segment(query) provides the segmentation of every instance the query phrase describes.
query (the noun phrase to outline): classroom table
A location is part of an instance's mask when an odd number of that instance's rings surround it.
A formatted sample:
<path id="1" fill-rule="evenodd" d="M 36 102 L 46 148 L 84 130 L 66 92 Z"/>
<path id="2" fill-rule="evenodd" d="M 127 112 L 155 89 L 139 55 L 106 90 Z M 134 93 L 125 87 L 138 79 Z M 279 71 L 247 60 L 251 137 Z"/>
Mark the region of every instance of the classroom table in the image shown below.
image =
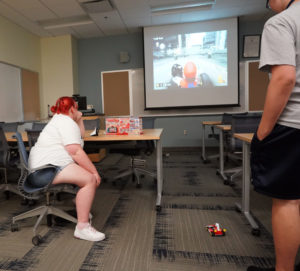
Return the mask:
<path id="1" fill-rule="evenodd" d="M 202 153 L 201 157 L 204 163 L 209 161 L 206 156 L 205 147 L 205 130 L 206 126 L 210 126 L 219 125 L 223 122 L 219 121 L 203 121 L 202 124 Z"/>
<path id="2" fill-rule="evenodd" d="M 163 168 L 162 153 L 161 136 L 164 129 L 143 129 L 143 135 L 106 135 L 104 130 L 100 130 L 97 136 L 90 136 L 91 131 L 86 131 L 85 134 L 84 141 L 95 142 L 99 142 L 126 141 L 155 141 L 156 151 L 156 156 L 157 178 L 157 189 L 156 208 L 157 212 L 161 210 L 161 201 L 163 185 Z M 7 132 L 5 134 L 8 142 L 14 142 L 17 140 L 12 137 L 15 133 L 13 132 Z M 22 132 L 22 137 L 24 142 L 28 141 L 26 132 Z"/>
<path id="3" fill-rule="evenodd" d="M 229 132 L 231 129 L 231 125 L 216 125 L 215 127 L 219 129 L 220 130 L 219 147 L 219 169 L 217 170 L 217 174 L 221 176 L 225 182 L 227 181 L 227 177 L 224 172 L 224 132 Z"/>
<path id="4" fill-rule="evenodd" d="M 260 235 L 260 230 L 258 225 L 255 221 L 250 212 L 250 182 L 251 178 L 250 169 L 250 145 L 253 135 L 253 133 L 237 133 L 233 136 L 243 141 L 243 171 L 242 200 L 242 204 L 238 203 L 236 203 L 236 207 L 243 213 L 250 224 L 252 228 L 252 234 L 255 235 Z"/>

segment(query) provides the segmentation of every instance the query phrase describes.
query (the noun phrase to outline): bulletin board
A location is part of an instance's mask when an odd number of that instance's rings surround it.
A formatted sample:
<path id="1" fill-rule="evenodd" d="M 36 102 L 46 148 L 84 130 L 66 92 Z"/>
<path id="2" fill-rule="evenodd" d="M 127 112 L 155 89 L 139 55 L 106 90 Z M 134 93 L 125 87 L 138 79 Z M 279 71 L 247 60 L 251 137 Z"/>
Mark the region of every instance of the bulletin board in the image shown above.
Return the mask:
<path id="1" fill-rule="evenodd" d="M 254 62 L 250 62 L 248 70 L 249 76 L 249 84 L 248 88 L 249 96 L 248 107 L 249 105 L 249 111 L 262 111 L 264 107 L 265 98 L 269 81 L 268 73 L 267 72 L 263 72 L 258 69 L 259 65 L 258 61 Z"/>
<path id="2" fill-rule="evenodd" d="M 21 70 L 22 86 L 22 98 L 24 113 L 24 120 L 36 120 L 40 119 L 40 103 L 39 88 L 39 84 L 38 73 L 23 69 Z"/>
<path id="3" fill-rule="evenodd" d="M 103 72 L 101 73 L 102 83 L 102 112 L 107 116 L 127 116 L 131 115 L 130 108 L 130 80 L 129 75 L 130 71 L 126 70 L 124 71 L 117 71 Z"/>

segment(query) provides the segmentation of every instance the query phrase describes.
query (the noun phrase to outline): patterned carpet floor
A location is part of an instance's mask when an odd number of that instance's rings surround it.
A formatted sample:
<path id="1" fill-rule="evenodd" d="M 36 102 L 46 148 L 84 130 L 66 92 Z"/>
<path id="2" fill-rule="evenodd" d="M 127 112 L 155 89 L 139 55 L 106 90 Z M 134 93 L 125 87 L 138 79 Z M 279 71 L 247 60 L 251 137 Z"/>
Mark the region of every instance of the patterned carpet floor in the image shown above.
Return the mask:
<path id="1" fill-rule="evenodd" d="M 7 201 L 1 192 L 0 201 L 0 270 L 43 270 L 60 271 L 64 270 L 142 271 L 167 271 L 220 270 L 227 271 L 236 270 L 241 271 L 253 264 L 268 268 L 274 264 L 274 250 L 271 231 L 270 218 L 271 203 L 269 199 L 251 191 L 251 210 L 261 229 L 261 236 L 251 235 L 251 228 L 245 217 L 235 209 L 235 202 L 241 201 L 241 179 L 237 179 L 235 187 L 226 186 L 216 173 L 217 163 L 203 164 L 198 151 L 170 151 L 168 157 L 164 157 L 164 184 L 161 213 L 155 211 L 156 189 L 155 182 L 149 177 L 145 176 L 140 189 L 136 188 L 136 184 L 130 180 L 122 180 L 113 185 L 110 179 L 128 164 L 128 157 L 117 155 L 109 156 L 97 166 L 104 172 L 107 182 L 103 182 L 97 191 L 92 210 L 94 226 L 105 233 L 107 238 L 101 242 L 93 243 L 73 238 L 74 224 L 62 221 L 49 228 L 45 220 L 39 228 L 39 232 L 43 237 L 43 242 L 38 246 L 32 246 L 32 227 L 36 219 L 28 219 L 19 223 L 19 231 L 14 232 L 10 231 L 12 217 L 33 207 L 22 206 L 20 197 L 13 195 Z M 204 226 L 219 222 L 227 231 L 225 237 L 211 237 Z M 65 193 L 57 204 L 64 208 L 73 209 L 71 196 Z M 155 154 L 148 158 L 148 165 L 153 168 L 155 161 Z"/>

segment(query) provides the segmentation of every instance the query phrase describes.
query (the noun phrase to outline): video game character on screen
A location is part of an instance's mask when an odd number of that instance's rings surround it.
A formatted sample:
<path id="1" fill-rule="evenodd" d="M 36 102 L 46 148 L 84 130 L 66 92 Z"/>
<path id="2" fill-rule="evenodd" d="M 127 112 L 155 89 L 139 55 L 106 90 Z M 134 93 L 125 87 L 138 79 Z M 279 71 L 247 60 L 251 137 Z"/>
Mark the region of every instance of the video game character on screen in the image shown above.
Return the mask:
<path id="1" fill-rule="evenodd" d="M 191 89 L 193 88 L 200 89 L 204 88 L 209 89 L 215 89 L 221 87 L 228 86 L 228 65 L 227 36 L 227 30 L 219 30 L 217 31 L 200 32 L 190 33 L 181 33 L 170 35 L 158 35 L 153 38 L 152 42 L 153 54 L 153 89 L 157 91 L 170 90 Z"/>
<path id="2" fill-rule="evenodd" d="M 180 64 L 174 64 L 172 67 L 171 72 L 172 76 L 170 84 L 171 87 L 177 86 L 181 88 L 185 88 L 204 87 L 209 87 L 213 86 L 213 83 L 209 76 L 205 73 L 201 73 L 198 77 L 197 74 L 197 67 L 195 63 L 191 61 L 189 61 L 185 64 L 184 68 L 184 70 Z"/>

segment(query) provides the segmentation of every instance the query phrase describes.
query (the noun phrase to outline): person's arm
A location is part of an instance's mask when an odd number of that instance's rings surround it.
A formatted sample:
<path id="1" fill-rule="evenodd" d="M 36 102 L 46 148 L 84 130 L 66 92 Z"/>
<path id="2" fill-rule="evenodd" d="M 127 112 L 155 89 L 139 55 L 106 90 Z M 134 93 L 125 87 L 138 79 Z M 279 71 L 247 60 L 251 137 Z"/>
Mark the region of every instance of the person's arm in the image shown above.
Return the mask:
<path id="1" fill-rule="evenodd" d="M 263 140 L 266 136 L 270 134 L 276 123 L 280 115 L 284 109 L 288 101 L 290 95 L 295 85 L 296 71 L 295 67 L 290 65 L 279 65 L 277 66 L 273 66 L 271 71 L 272 75 L 268 88 L 262 118 L 257 132 L 257 136 L 259 140 Z"/>
<path id="2" fill-rule="evenodd" d="M 65 148 L 72 158 L 77 164 L 85 169 L 91 173 L 96 177 L 97 185 L 98 186 L 100 185 L 101 179 L 98 173 L 96 168 L 89 158 L 85 152 L 79 144 L 68 144 L 70 145 L 66 145 Z"/>
<path id="3" fill-rule="evenodd" d="M 74 112 L 73 119 L 76 122 L 80 129 L 80 133 L 82 138 L 84 138 L 85 134 L 85 129 L 82 117 L 82 112 L 81 112 L 77 110 Z"/>

